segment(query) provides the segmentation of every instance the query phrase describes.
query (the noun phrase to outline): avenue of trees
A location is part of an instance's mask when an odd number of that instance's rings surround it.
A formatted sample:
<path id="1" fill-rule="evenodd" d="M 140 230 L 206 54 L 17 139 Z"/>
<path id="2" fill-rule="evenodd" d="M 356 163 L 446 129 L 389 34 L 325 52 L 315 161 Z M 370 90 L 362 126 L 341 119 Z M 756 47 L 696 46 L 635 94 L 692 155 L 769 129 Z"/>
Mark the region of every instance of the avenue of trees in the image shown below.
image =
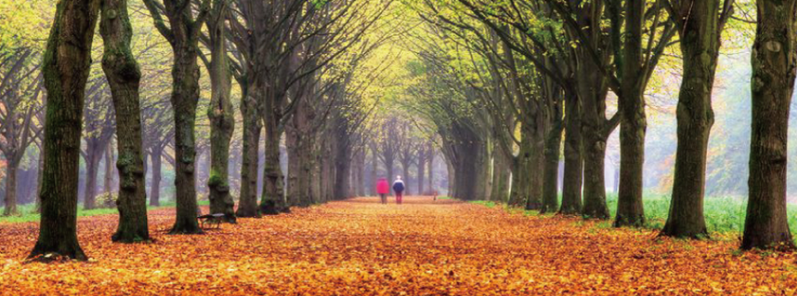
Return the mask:
<path id="1" fill-rule="evenodd" d="M 615 226 L 642 226 L 646 224 L 643 204 L 647 90 L 663 58 L 680 61 L 677 69 L 681 80 L 675 111 L 677 122 L 677 149 L 674 155 L 670 212 L 660 235 L 696 239 L 708 236 L 703 207 L 705 195 L 709 137 L 714 120 L 712 91 L 724 34 L 755 31 L 751 60 L 752 124 L 749 155 L 748 204 L 742 248 L 793 248 L 786 212 L 788 118 L 794 80 L 794 19 L 797 7 L 791 1 L 675 0 L 638 1 L 476 0 L 438 1 L 406 1 L 425 23 L 425 30 L 415 35 L 409 48 L 419 59 L 407 67 L 412 76 L 423 77 L 407 91 L 418 99 L 410 108 L 423 116 L 441 138 L 441 152 L 446 156 L 453 185 L 451 195 L 464 199 L 492 199 L 532 210 L 582 216 L 589 219 L 610 219 L 604 178 L 607 143 L 612 132 L 619 127 L 619 177 Z M 564 161 L 562 184 L 557 184 L 560 152 Z M 609 98 L 616 99 L 616 112 L 608 111 Z"/>
<path id="2" fill-rule="evenodd" d="M 674 109 L 677 144 L 672 161 L 670 213 L 660 235 L 687 238 L 708 237 L 703 207 L 711 162 L 710 139 L 715 118 L 712 98 L 720 53 L 729 35 L 752 42 L 750 85 L 752 125 L 743 141 L 749 141 L 749 155 L 735 161 L 748 170 L 747 211 L 741 248 L 794 249 L 787 218 L 788 126 L 795 74 L 797 0 L 578 0 L 345 0 L 94 0 L 28 1 L 0 0 L 0 10 L 17 12 L 0 14 L 0 150 L 5 161 L 3 215 L 18 215 L 18 204 L 35 202 L 41 214 L 39 237 L 30 257 L 45 260 L 55 255 L 86 260 L 77 237 L 77 210 L 112 204 L 119 210 L 119 226 L 111 240 L 123 243 L 150 241 L 146 207 L 174 200 L 177 214 L 169 234 L 202 234 L 197 218 L 200 199 L 208 199 L 211 213 L 223 213 L 225 222 L 290 213 L 291 209 L 373 193 L 376 178 L 405 178 L 408 194 L 432 194 L 441 191 L 461 200 L 490 200 L 533 211 L 611 220 L 616 227 L 641 227 L 647 224 L 643 202 L 649 111 L 657 105 L 648 90 L 666 84 L 661 67 L 680 78 Z M 615 217 L 610 216 L 605 176 L 607 158 L 617 167 Z M 618 155 L 610 155 L 610 137 L 619 132 Z"/>

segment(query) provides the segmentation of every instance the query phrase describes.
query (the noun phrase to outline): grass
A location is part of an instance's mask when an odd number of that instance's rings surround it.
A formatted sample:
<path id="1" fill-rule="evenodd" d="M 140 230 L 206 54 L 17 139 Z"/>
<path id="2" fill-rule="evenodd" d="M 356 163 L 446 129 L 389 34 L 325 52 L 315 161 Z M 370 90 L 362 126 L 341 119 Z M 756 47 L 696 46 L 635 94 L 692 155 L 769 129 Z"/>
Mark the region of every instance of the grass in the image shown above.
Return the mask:
<path id="1" fill-rule="evenodd" d="M 746 212 L 746 207 L 747 201 L 743 199 L 735 197 L 707 197 L 704 201 L 704 210 L 706 222 L 709 233 L 728 235 L 739 234 L 743 231 Z M 669 212 L 670 200 L 670 196 L 666 195 L 647 195 L 643 199 L 646 218 L 647 220 L 646 227 L 652 229 L 659 229 L 663 228 Z M 789 221 L 789 225 L 792 230 L 797 230 L 797 205 L 788 205 Z M 611 193 L 607 195 L 607 204 L 610 210 L 612 217 L 614 217 L 617 206 L 617 196 Z M 521 212 L 529 216 L 540 215 L 535 211 L 521 211 L 517 209 L 508 209 L 505 204 L 504 207 L 512 213 Z M 499 205 L 492 201 L 472 201 L 471 203 L 483 205 L 492 208 Z M 611 227 L 611 221 L 607 221 L 598 223 L 600 228 L 606 228 Z M 550 216 L 547 214 L 541 216 Z"/>
<path id="2" fill-rule="evenodd" d="M 35 222 L 40 221 L 40 214 L 35 213 L 35 205 L 31 204 L 19 205 L 17 208 L 20 215 L 12 216 L 0 216 L 0 223 L 12 223 Z M 77 213 L 78 217 L 105 215 L 113 215 L 118 214 L 117 208 L 108 208 L 85 210 L 79 204 Z M 166 202 L 168 203 L 163 203 L 159 206 L 155 207 L 148 206 L 148 210 L 158 209 L 171 207 L 175 207 L 175 202 Z M 198 201 L 200 206 L 204 206 L 209 205 L 209 201 L 205 200 Z"/>

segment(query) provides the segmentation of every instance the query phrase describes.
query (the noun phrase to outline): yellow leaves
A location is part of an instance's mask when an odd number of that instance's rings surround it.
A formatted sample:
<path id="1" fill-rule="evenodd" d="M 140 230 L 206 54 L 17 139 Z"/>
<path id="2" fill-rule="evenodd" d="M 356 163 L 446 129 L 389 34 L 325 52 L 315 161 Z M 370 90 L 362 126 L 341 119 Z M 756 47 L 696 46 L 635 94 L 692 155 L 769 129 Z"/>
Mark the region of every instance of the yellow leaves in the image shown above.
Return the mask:
<path id="1" fill-rule="evenodd" d="M 118 294 L 145 295 L 434 295 L 610 295 L 655 294 L 792 295 L 797 289 L 797 268 L 792 267 L 797 257 L 793 254 L 734 254 L 735 241 L 705 241 L 690 243 L 668 239 L 655 240 L 652 232 L 600 227 L 600 222 L 587 221 L 575 226 L 574 219 L 558 217 L 532 217 L 507 213 L 500 209 L 450 201 L 431 202 L 429 198 L 407 197 L 403 206 L 377 204 L 376 199 L 359 199 L 294 210 L 293 214 L 259 219 L 241 219 L 237 225 L 227 225 L 199 236 L 171 236 L 163 233 L 172 224 L 173 208 L 150 212 L 151 227 L 156 243 L 127 245 L 114 244 L 108 239 L 115 229 L 115 215 L 79 218 L 79 237 L 92 262 L 66 262 L 54 264 L 23 264 L 22 260 L 35 242 L 36 223 L 0 225 L 0 295 L 59 294 L 87 295 Z"/>

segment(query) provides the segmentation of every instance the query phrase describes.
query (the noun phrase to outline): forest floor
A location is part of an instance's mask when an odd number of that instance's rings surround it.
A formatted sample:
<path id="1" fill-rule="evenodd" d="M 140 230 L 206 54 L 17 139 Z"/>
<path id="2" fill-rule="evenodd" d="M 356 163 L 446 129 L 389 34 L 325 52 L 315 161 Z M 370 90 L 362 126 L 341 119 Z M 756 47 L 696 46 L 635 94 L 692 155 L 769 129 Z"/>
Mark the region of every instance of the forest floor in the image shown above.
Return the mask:
<path id="1" fill-rule="evenodd" d="M 738 242 L 730 240 L 693 241 L 658 238 L 653 230 L 614 229 L 603 223 L 563 217 L 531 216 L 508 212 L 501 208 L 447 200 L 432 201 L 430 197 L 408 197 L 403 205 L 381 205 L 373 198 L 358 198 L 295 211 L 291 214 L 255 219 L 240 219 L 240 224 L 223 226 L 204 235 L 174 236 L 165 234 L 173 220 L 173 208 L 150 211 L 150 225 L 155 241 L 147 244 L 122 245 L 109 242 L 117 221 L 116 215 L 81 217 L 78 222 L 79 238 L 90 262 L 26 263 L 22 260 L 35 244 L 38 224 L 34 223 L 0 223 L 0 295 L 110 294 L 135 295 L 251 295 L 255 294 L 294 295 L 571 295 L 687 294 L 793 295 L 797 289 L 797 255 L 765 252 L 743 253 L 736 251 Z"/>

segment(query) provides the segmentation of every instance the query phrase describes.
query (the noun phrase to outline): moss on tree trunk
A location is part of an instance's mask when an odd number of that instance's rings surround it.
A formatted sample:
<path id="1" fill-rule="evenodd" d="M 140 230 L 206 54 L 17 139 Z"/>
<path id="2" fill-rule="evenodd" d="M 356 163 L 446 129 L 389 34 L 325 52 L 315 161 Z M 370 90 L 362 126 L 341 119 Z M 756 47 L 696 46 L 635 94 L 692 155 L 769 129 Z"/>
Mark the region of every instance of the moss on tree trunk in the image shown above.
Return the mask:
<path id="1" fill-rule="evenodd" d="M 103 69 L 111 88 L 117 124 L 118 158 L 116 165 L 119 176 L 119 191 L 117 201 L 117 208 L 119 212 L 119 224 L 116 232 L 112 237 L 112 241 L 128 243 L 146 241 L 150 239 L 148 229 L 145 182 L 141 116 L 139 101 L 139 85 L 141 74 L 137 63 L 131 51 L 132 27 L 128 17 L 126 0 L 103 0 L 100 27 L 105 49 L 102 61 Z M 105 164 L 110 168 L 110 162 Z"/>
<path id="2" fill-rule="evenodd" d="M 226 38 L 226 31 L 225 22 L 228 12 L 228 3 L 224 0 L 215 0 L 206 24 L 209 32 L 211 56 L 210 71 L 211 85 L 211 100 L 207 115 L 210 121 L 211 137 L 211 166 L 208 181 L 210 208 L 211 213 L 224 213 L 224 222 L 236 223 L 236 217 L 233 198 L 230 193 L 229 176 L 230 144 L 234 130 L 235 124 L 232 104 L 230 100 L 232 74 L 227 61 Z"/>
<path id="3" fill-rule="evenodd" d="M 62 0 L 57 5 L 53 24 L 47 44 L 42 67 L 47 93 L 47 109 L 45 125 L 44 158 L 42 185 L 40 196 L 42 206 L 39 237 L 29 257 L 44 260 L 60 256 L 81 260 L 87 259 L 78 242 L 76 231 L 77 225 L 77 205 L 81 128 L 85 89 L 91 62 L 91 46 L 100 5 L 100 0 Z"/>

